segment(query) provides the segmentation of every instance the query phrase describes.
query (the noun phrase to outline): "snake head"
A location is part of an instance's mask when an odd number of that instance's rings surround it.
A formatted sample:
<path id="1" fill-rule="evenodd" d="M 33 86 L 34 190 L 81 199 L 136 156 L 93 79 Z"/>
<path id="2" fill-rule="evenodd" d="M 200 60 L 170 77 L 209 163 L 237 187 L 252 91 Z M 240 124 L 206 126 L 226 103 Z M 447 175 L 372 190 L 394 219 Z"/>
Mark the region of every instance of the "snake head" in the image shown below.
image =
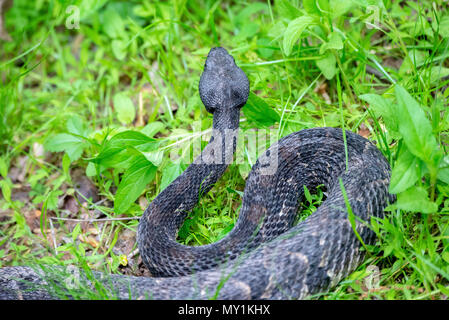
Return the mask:
<path id="1" fill-rule="evenodd" d="M 206 60 L 203 72 L 200 79 L 199 88 L 200 97 L 208 112 L 213 113 L 218 110 L 223 111 L 231 111 L 228 109 L 240 108 L 244 106 L 248 98 L 249 92 L 249 81 L 246 75 L 235 63 L 234 58 L 223 48 L 217 47 L 211 49 Z"/>

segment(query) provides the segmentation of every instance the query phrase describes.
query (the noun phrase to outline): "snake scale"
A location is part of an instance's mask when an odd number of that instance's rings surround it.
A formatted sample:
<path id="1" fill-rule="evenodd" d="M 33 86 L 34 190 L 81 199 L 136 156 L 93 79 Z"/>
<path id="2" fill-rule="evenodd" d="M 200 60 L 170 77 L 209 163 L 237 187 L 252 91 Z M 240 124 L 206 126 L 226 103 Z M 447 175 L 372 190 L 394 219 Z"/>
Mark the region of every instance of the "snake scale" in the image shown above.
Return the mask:
<path id="1" fill-rule="evenodd" d="M 106 275 L 95 271 L 90 278 L 81 272 L 80 279 L 90 285 L 93 276 L 118 298 L 181 299 L 302 299 L 328 290 L 355 269 L 361 262 L 365 254 L 361 240 L 366 244 L 374 244 L 376 237 L 369 225 L 371 217 L 383 217 L 384 208 L 395 199 L 388 191 L 390 168 L 388 162 L 377 148 L 365 138 L 351 132 L 336 128 L 312 128 L 293 133 L 276 142 L 257 160 L 247 179 L 238 220 L 230 233 L 218 242 L 197 247 L 184 246 L 176 242 L 177 233 L 189 211 L 197 204 L 201 195 L 208 192 L 225 171 L 235 152 L 241 107 L 245 105 L 249 92 L 249 80 L 224 48 L 210 49 L 199 84 L 200 96 L 208 112 L 213 113 L 212 136 L 208 144 L 194 162 L 150 203 L 139 222 L 137 238 L 140 255 L 154 277 L 137 277 L 121 275 Z M 0 299 L 55 299 L 55 287 L 64 287 L 65 269 L 60 266 L 50 273 L 29 267 L 8 267 L 0 269 Z M 327 197 L 313 214 L 294 226 L 298 209 L 304 198 L 304 186 L 313 191 L 318 185 L 324 185 Z M 352 212 L 356 218 L 355 233 L 347 212 Z M 273 164 L 266 159 L 276 159 Z"/>

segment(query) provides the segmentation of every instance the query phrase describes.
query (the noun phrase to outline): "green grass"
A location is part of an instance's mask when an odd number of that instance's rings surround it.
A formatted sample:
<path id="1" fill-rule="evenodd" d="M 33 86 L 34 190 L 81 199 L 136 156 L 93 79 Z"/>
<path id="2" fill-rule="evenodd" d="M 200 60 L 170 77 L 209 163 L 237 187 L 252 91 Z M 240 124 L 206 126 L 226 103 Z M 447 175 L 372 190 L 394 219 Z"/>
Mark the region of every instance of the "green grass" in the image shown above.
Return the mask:
<path id="1" fill-rule="evenodd" d="M 369 222 L 379 237 L 375 246 L 368 246 L 367 258 L 357 270 L 321 299 L 446 299 L 449 294 L 449 103 L 449 9 L 445 1 L 306 0 L 302 1 L 168 1 L 34 1 L 17 0 L 5 16 L 7 28 L 14 41 L 0 43 L 0 254 L 0 266 L 30 264 L 69 264 L 110 272 L 141 275 L 133 237 L 137 228 L 137 220 L 113 220 L 140 216 L 145 206 L 185 168 L 189 157 L 186 151 L 208 142 L 195 140 L 195 132 L 211 128 L 212 118 L 202 106 L 197 88 L 205 57 L 210 48 L 219 45 L 227 48 L 249 77 L 252 94 L 242 113 L 241 133 L 270 128 L 279 138 L 298 130 L 321 126 L 339 127 L 361 134 L 376 143 L 394 169 L 390 190 L 398 195 L 398 202 L 389 206 L 385 219 Z M 229 232 L 237 218 L 246 176 L 255 159 L 251 150 L 243 149 L 241 163 L 231 165 L 224 176 L 191 213 L 179 234 L 178 241 L 192 246 L 215 242 Z M 83 206 L 75 213 L 68 210 L 68 201 L 77 202 L 75 184 L 80 176 L 89 176 L 100 199 Z M 323 198 L 320 190 L 316 195 L 308 195 L 303 214 L 309 215 Z M 74 22 L 73 11 L 66 11 L 70 4 L 80 9 L 79 29 L 69 29 L 65 24 Z M 49 218 L 90 219 L 110 219 L 86 223 Z M 185 156 L 184 162 L 171 161 L 170 153 Z M 378 281 L 370 281 L 371 270 L 379 270 Z M 107 296 L 99 287 L 98 295 Z"/>

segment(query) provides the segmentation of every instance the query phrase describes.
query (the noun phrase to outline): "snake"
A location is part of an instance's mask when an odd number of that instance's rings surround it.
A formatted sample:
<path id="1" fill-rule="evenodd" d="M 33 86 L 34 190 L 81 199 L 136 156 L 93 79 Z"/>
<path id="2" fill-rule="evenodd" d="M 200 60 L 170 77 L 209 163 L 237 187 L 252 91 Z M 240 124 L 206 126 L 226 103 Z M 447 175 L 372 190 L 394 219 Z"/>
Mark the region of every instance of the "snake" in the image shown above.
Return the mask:
<path id="1" fill-rule="evenodd" d="M 236 151 L 241 109 L 248 101 L 250 86 L 248 78 L 225 48 L 217 47 L 211 49 L 206 59 L 199 83 L 199 95 L 207 111 L 213 115 L 212 133 L 209 141 L 198 157 L 149 204 L 140 219 L 137 231 L 137 245 L 144 264 L 150 271 L 150 278 L 92 271 L 88 276 L 82 269 L 78 274 L 78 287 L 66 289 L 67 269 L 60 266 L 45 271 L 28 266 L 5 267 L 0 269 L 0 299 L 57 299 L 56 289 L 67 290 L 67 297 L 74 297 L 76 290 L 86 290 L 80 283 L 85 283 L 88 288 L 94 288 L 94 282 L 101 283 L 115 297 L 123 299 L 306 299 L 327 292 L 361 265 L 367 253 L 367 246 L 375 245 L 377 237 L 370 223 L 371 219 L 383 219 L 386 206 L 395 201 L 395 196 L 388 192 L 391 170 L 387 160 L 376 146 L 366 138 L 343 128 L 317 127 L 294 132 L 273 143 L 255 162 L 246 180 L 240 211 L 232 230 L 222 239 L 214 243 L 197 246 L 188 246 L 177 242 L 176 237 L 189 212 L 197 205 L 201 196 L 209 192 L 233 160 Z M 298 211 L 305 199 L 307 190 L 316 190 L 318 186 L 324 189 L 325 198 L 312 215 L 297 223 Z"/>

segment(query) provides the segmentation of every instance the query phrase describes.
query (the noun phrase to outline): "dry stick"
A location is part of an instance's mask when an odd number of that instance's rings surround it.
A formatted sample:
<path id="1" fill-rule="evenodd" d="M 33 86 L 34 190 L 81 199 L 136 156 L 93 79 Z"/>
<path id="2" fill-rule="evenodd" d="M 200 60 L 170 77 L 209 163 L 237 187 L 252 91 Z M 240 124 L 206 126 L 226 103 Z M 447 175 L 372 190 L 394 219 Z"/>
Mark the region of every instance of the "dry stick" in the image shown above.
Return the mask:
<path id="1" fill-rule="evenodd" d="M 114 218 L 110 218 L 92 219 L 78 219 L 70 218 L 54 217 L 50 217 L 50 219 L 67 221 L 82 222 L 94 222 L 109 221 L 128 220 L 137 220 L 141 218 L 139 217 L 130 217 Z"/>

